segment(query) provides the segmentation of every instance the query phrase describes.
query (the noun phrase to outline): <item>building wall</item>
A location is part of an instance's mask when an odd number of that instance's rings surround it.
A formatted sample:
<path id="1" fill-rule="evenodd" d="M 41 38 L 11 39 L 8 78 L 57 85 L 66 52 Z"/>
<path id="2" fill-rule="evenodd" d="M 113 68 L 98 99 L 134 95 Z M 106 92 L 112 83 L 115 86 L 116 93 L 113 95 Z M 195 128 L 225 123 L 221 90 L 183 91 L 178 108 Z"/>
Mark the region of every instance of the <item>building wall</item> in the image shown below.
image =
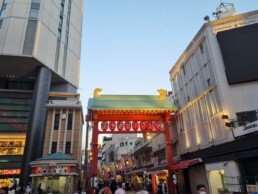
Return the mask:
<path id="1" fill-rule="evenodd" d="M 175 103 L 180 109 L 177 115 L 177 126 L 180 145 L 180 154 L 195 151 L 233 140 L 230 129 L 225 127 L 225 121 L 221 118 L 223 114 L 228 115 L 230 119 L 236 119 L 236 113 L 246 111 L 254 111 L 258 109 L 258 105 L 255 99 L 258 97 L 258 88 L 257 81 L 231 85 L 228 84 L 225 72 L 225 67 L 216 35 L 214 29 L 226 23 L 243 21 L 258 18 L 257 12 L 245 14 L 224 19 L 219 21 L 215 21 L 203 26 L 180 57 L 170 72 L 170 77 Z"/>
<path id="2" fill-rule="evenodd" d="M 184 59 L 180 59 L 176 65 L 178 67 L 173 68 L 172 73 L 171 71 L 172 88 L 176 105 L 182 108 L 177 115 L 177 126 L 180 145 L 180 153 L 184 153 L 204 148 L 216 144 L 222 143 L 229 140 L 228 132 L 221 117 L 223 113 L 223 109 L 220 98 L 220 93 L 217 84 L 217 80 L 214 71 L 214 64 L 212 60 L 205 31 L 198 36 L 189 50 L 185 51 Z"/>
<path id="3" fill-rule="evenodd" d="M 220 193 L 225 185 L 228 192 L 236 192 L 240 191 L 238 180 L 240 173 L 239 166 L 246 170 L 248 165 L 240 162 L 244 158 L 252 163 L 257 155 L 247 155 L 251 152 L 251 148 L 257 148 L 257 144 L 250 141 L 252 136 L 242 136 L 241 140 L 246 141 L 248 146 L 244 148 L 240 142 L 232 135 L 232 131 L 238 124 L 237 112 L 254 111 L 257 119 L 257 111 L 258 86 L 257 81 L 251 81 L 243 83 L 229 84 L 221 49 L 217 37 L 217 32 L 221 30 L 226 30 L 239 28 L 242 26 L 256 24 L 258 23 L 258 11 L 255 11 L 218 20 L 204 24 L 183 53 L 179 58 L 170 72 L 170 77 L 174 100 L 179 109 L 176 116 L 176 121 L 181 155 L 183 159 L 204 158 L 205 168 L 198 166 L 193 166 L 188 168 L 192 193 L 195 189 L 196 185 L 201 183 L 206 185 L 210 189 L 210 193 Z M 224 122 L 230 122 L 235 120 L 234 125 L 226 127 Z M 229 120 L 223 120 L 221 115 L 228 115 Z M 230 186 L 222 183 L 229 178 Z M 231 153 L 230 146 L 234 144 L 235 146 Z M 224 152 L 225 148 L 229 148 L 230 152 Z M 242 176 L 248 174 L 241 170 Z M 245 156 L 241 156 L 240 151 L 242 151 Z M 234 157 L 225 158 L 231 154 Z M 249 128 L 254 128 L 257 126 L 253 125 Z M 210 157 L 214 159 L 209 161 Z"/>
<path id="4" fill-rule="evenodd" d="M 81 109 L 66 108 L 60 109 L 56 108 L 58 109 L 48 109 L 48 112 L 46 128 L 45 139 L 44 146 L 43 155 L 47 155 L 52 153 L 52 148 L 53 142 L 57 142 L 57 147 L 55 152 L 60 151 L 64 153 L 66 153 L 66 143 L 69 142 L 71 143 L 71 147 L 70 151 L 66 154 L 70 154 L 73 158 L 77 160 L 80 165 L 81 161 L 81 153 L 82 125 L 83 121 L 82 120 L 82 114 Z M 59 129 L 54 129 L 55 116 L 56 114 L 60 114 L 59 125 Z M 68 116 L 69 114 L 73 114 L 72 129 L 68 129 Z M 65 119 L 62 118 L 62 115 L 66 115 Z"/>
<path id="5" fill-rule="evenodd" d="M 26 0 L 22 1 L 18 0 L 8 0 L 5 8 L 6 12 L 4 16 L 1 16 L 2 25 L 0 31 L 0 54 L 4 55 L 27 56 L 32 56 L 43 64 L 78 88 L 79 80 L 81 45 L 82 30 L 83 4 L 83 0 L 67 0 L 64 4 L 64 12 L 61 11 L 61 0 L 51 1 L 38 1 L 34 0 L 34 2 L 41 2 L 35 4 L 30 0 Z M 60 18 L 62 18 L 61 31 L 61 37 L 58 36 L 59 29 L 58 29 Z M 32 10 L 38 10 L 38 14 L 32 16 Z M 1 0 L 0 3 L 2 9 L 3 1 Z M 67 6 L 71 1 L 71 7 Z M 58 47 L 58 41 L 60 44 Z"/>
<path id="6" fill-rule="evenodd" d="M 215 24 L 208 29 L 207 35 L 209 38 L 209 45 L 214 63 L 214 68 L 216 76 L 218 81 L 218 86 L 220 91 L 221 102 L 223 106 L 224 113 L 228 115 L 232 119 L 236 119 L 236 113 L 244 111 L 255 110 L 258 108 L 257 100 L 258 94 L 258 88 L 257 81 L 243 83 L 239 84 L 229 85 L 227 79 L 225 72 L 225 68 L 223 60 L 218 42 L 216 36 L 213 32 L 214 29 L 218 27 L 223 24 Z M 233 17 L 227 21 L 229 25 L 233 23 L 239 23 L 245 21 L 253 20 L 257 20 L 258 16 L 258 12 L 255 12 L 251 14 L 243 14 L 243 16 L 235 18 Z"/>

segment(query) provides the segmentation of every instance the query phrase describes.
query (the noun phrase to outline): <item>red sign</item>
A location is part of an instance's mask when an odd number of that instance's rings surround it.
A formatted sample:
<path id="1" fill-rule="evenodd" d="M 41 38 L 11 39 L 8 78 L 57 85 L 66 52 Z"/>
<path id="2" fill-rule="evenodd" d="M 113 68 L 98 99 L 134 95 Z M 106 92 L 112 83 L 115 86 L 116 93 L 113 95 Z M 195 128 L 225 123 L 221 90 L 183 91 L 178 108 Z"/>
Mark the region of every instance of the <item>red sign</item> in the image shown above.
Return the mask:
<path id="1" fill-rule="evenodd" d="M 134 131 L 137 131 L 139 127 L 139 125 L 137 121 L 133 121 L 132 123 L 132 127 Z"/>
<path id="2" fill-rule="evenodd" d="M 158 132 L 159 131 L 164 129 L 164 123 L 161 121 L 157 121 L 155 124 L 155 128 Z"/>
<path id="3" fill-rule="evenodd" d="M 150 121 L 148 121 L 147 124 L 147 130 L 152 131 L 154 127 L 154 122 Z"/>
<path id="4" fill-rule="evenodd" d="M 129 121 L 125 121 L 124 126 L 126 131 L 129 131 L 131 128 L 131 122 Z"/>
<path id="5" fill-rule="evenodd" d="M 105 131 L 108 129 L 108 122 L 104 121 L 101 123 L 101 128 L 104 132 Z"/>
<path id="6" fill-rule="evenodd" d="M 116 123 L 113 121 L 112 120 L 109 124 L 109 127 L 111 131 L 114 131 L 116 127 Z"/>
<path id="7" fill-rule="evenodd" d="M 119 121 L 117 123 L 117 127 L 118 131 L 122 131 L 123 129 L 123 122 Z"/>
<path id="8" fill-rule="evenodd" d="M 140 124 L 140 128 L 143 132 L 144 131 L 147 129 L 146 121 L 141 121 Z"/>

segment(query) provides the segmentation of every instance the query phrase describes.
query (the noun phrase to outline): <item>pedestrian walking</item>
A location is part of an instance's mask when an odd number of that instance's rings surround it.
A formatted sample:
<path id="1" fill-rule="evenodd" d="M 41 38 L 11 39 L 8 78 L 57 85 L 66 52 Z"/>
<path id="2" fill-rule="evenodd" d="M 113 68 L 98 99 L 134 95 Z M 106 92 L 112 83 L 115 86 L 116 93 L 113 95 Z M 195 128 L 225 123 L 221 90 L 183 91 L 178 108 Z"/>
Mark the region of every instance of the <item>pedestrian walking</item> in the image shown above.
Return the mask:
<path id="1" fill-rule="evenodd" d="M 37 188 L 37 190 L 38 194 L 42 194 L 43 192 L 43 190 L 41 188 L 41 184 L 40 182 Z"/>
<path id="2" fill-rule="evenodd" d="M 115 179 L 112 179 L 110 186 L 110 191 L 111 189 L 112 194 L 114 194 L 117 189 L 117 183 Z"/>
<path id="3" fill-rule="evenodd" d="M 125 191 L 122 187 L 122 183 L 120 182 L 116 185 L 118 185 L 118 187 L 116 191 L 115 190 L 115 194 L 125 194 Z"/>
<path id="4" fill-rule="evenodd" d="M 139 191 L 135 194 L 148 194 L 148 191 L 147 191 L 143 189 L 143 185 L 139 183 L 138 182 L 136 189 L 137 187 L 137 191 Z"/>
<path id="5" fill-rule="evenodd" d="M 205 185 L 201 184 L 200 184 L 196 186 L 197 192 L 197 194 L 206 194 L 206 189 Z"/>

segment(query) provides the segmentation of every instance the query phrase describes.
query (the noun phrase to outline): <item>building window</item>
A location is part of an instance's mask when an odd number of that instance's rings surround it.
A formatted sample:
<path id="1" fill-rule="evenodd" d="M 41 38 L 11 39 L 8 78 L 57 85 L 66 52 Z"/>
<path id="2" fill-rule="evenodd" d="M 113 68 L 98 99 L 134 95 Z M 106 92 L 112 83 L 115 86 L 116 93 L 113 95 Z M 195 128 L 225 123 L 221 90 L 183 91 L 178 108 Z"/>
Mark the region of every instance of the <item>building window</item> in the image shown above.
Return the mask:
<path id="1" fill-rule="evenodd" d="M 72 129 L 73 118 L 73 114 L 68 114 L 68 120 L 67 129 L 70 130 Z"/>
<path id="2" fill-rule="evenodd" d="M 6 9 L 2 9 L 0 15 L 0 19 L 3 19 L 4 18 L 6 13 Z"/>
<path id="3" fill-rule="evenodd" d="M 32 0 L 32 3 L 35 3 L 40 4 L 41 0 Z"/>
<path id="4" fill-rule="evenodd" d="M 68 35 L 69 31 L 69 21 L 67 21 L 66 24 L 66 32 Z"/>
<path id="5" fill-rule="evenodd" d="M 59 128 L 59 126 L 60 114 L 55 114 L 54 127 L 55 130 L 58 130 Z"/>
<path id="6" fill-rule="evenodd" d="M 58 68 L 59 59 L 60 47 L 60 39 L 57 39 L 56 49 L 55 58 L 55 63 L 54 68 L 57 72 Z M 61 37 L 61 34 L 60 35 Z"/>
<path id="7" fill-rule="evenodd" d="M 203 55 L 204 52 L 203 45 L 201 43 L 200 48 L 200 50 Z"/>
<path id="8" fill-rule="evenodd" d="M 52 142 L 51 153 L 52 154 L 57 152 L 57 142 Z"/>
<path id="9" fill-rule="evenodd" d="M 58 27 L 61 31 L 62 28 L 63 18 L 64 17 L 60 15 L 59 20 L 59 27 Z"/>
<path id="10" fill-rule="evenodd" d="M 39 10 L 39 9 L 32 8 L 30 11 L 29 18 L 36 19 L 38 18 Z"/>
<path id="11" fill-rule="evenodd" d="M 60 38 L 61 40 L 61 29 L 58 29 L 58 36 L 57 34 L 59 40 Z"/>
<path id="12" fill-rule="evenodd" d="M 124 147 L 124 143 L 122 141 L 120 144 L 120 147 Z"/>
<path id="13" fill-rule="evenodd" d="M 64 4 L 65 3 L 61 2 L 61 7 L 60 12 L 63 13 L 64 11 Z"/>
<path id="14" fill-rule="evenodd" d="M 71 151 L 71 142 L 66 142 L 65 151 L 66 154 L 69 154 Z"/>

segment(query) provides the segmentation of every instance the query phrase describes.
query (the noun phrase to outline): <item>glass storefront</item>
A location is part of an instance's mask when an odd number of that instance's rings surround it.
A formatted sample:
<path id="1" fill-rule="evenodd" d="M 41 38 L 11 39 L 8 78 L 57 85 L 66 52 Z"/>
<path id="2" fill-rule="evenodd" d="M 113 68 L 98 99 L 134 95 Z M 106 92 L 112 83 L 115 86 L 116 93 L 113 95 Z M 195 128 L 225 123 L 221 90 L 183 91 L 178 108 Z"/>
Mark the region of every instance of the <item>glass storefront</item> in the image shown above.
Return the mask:
<path id="1" fill-rule="evenodd" d="M 42 177 L 33 177 L 32 186 L 32 191 L 33 193 L 37 193 L 37 187 L 40 183 L 41 184 L 41 188 L 43 191 L 43 193 L 63 194 L 68 193 L 73 191 L 74 184 L 73 186 L 74 178 L 71 176 L 46 176 Z"/>

